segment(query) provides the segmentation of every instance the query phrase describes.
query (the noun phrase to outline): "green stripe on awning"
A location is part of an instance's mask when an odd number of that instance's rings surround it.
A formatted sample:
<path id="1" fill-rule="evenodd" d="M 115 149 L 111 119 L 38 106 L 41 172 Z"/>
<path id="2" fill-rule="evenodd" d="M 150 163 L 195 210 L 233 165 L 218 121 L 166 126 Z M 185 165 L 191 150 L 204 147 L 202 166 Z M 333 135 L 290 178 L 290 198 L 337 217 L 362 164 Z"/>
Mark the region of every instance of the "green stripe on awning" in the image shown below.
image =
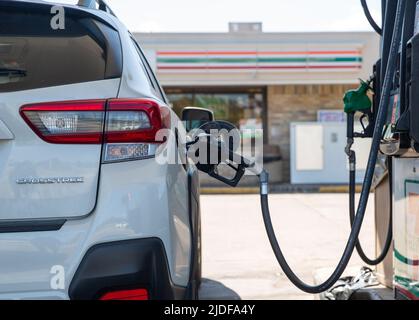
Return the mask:
<path id="1" fill-rule="evenodd" d="M 160 57 L 156 59 L 158 63 L 167 63 L 172 64 L 181 63 L 185 64 L 202 63 L 251 63 L 255 64 L 260 63 L 300 63 L 323 62 L 337 63 L 342 62 L 362 62 L 362 57 L 336 57 L 332 58 L 310 57 L 306 58 L 302 57 L 290 58 L 292 57 L 286 58 L 225 58 L 164 58 Z"/>

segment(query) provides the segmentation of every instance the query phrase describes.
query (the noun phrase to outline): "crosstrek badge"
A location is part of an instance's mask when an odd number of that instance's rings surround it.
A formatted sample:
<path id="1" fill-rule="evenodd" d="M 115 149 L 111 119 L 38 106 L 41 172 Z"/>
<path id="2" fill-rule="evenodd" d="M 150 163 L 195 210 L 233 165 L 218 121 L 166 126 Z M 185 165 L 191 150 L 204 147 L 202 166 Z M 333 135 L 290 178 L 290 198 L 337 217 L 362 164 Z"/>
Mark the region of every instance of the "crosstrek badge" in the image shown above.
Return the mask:
<path id="1" fill-rule="evenodd" d="M 31 178 L 20 178 L 16 179 L 16 183 L 19 184 L 60 184 L 83 183 L 85 178 L 81 177 L 62 177 L 42 178 L 35 178 L 29 177 Z"/>

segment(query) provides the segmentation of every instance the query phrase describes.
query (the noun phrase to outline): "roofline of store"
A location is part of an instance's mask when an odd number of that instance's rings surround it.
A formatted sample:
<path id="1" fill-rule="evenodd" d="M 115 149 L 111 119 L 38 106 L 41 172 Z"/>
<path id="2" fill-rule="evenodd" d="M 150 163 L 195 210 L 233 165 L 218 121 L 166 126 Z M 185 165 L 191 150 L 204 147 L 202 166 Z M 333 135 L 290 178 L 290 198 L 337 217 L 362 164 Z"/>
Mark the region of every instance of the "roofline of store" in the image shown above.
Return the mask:
<path id="1" fill-rule="evenodd" d="M 132 34 L 141 42 L 156 45 L 188 45 L 200 43 L 208 44 L 214 41 L 219 45 L 245 45 L 254 44 L 277 45 L 280 40 L 282 44 L 297 45 L 302 45 L 310 43 L 319 45 L 332 43 L 336 45 L 342 44 L 345 45 L 361 45 L 375 37 L 380 38 L 374 32 L 362 31 L 353 32 L 345 31 L 343 32 L 286 32 L 282 33 L 278 32 L 244 32 L 194 33 L 163 32 L 159 33 L 150 33 L 136 32 Z M 184 41 L 181 43 L 178 41 Z"/>

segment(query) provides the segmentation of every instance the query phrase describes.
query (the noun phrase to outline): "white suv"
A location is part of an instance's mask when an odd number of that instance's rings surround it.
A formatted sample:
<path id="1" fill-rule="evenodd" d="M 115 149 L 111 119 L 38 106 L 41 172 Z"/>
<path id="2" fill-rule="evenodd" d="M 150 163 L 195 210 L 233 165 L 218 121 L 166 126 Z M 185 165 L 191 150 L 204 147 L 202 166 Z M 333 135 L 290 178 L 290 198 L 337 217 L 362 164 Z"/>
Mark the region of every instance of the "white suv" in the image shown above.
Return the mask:
<path id="1" fill-rule="evenodd" d="M 0 299 L 173 299 L 196 298 L 201 276 L 199 182 L 194 164 L 158 164 L 154 156 L 157 148 L 163 144 L 154 137 L 158 129 L 182 126 L 170 106 L 140 47 L 130 33 L 102 1 L 98 1 L 98 7 L 69 5 L 58 7 L 43 1 L 6 1 L 0 1 Z M 176 139 L 170 138 L 163 140 L 168 152 L 177 152 Z M 59 13 L 64 12 L 64 24 L 56 20 Z"/>

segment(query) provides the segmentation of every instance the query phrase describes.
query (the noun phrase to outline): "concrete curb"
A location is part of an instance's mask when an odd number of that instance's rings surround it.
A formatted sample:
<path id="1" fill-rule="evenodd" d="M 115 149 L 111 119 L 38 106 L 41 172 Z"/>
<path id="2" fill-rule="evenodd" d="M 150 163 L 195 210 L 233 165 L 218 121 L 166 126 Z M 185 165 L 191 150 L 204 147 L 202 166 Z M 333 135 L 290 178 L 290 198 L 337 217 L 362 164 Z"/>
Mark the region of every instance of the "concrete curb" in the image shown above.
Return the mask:
<path id="1" fill-rule="evenodd" d="M 242 187 L 232 188 L 228 187 L 222 188 L 224 187 L 204 187 L 206 188 L 201 188 L 201 194 L 211 195 L 232 194 L 259 194 L 259 188 L 257 187 Z"/>
<path id="2" fill-rule="evenodd" d="M 275 186 L 275 185 L 271 187 L 271 194 L 288 193 L 349 193 L 349 186 L 317 186 L 315 187 L 311 186 L 306 189 L 300 186 L 294 190 L 287 188 L 282 189 L 280 186 Z M 235 188 L 229 187 L 201 187 L 201 194 L 207 195 L 238 194 L 259 194 L 259 187 L 239 187 Z M 362 186 L 357 184 L 356 188 L 356 192 L 359 193 L 361 192 Z"/>
<path id="3" fill-rule="evenodd" d="M 319 193 L 349 193 L 349 187 L 347 186 L 323 186 L 319 187 Z M 360 194 L 362 187 L 361 185 L 357 185 L 355 191 Z"/>

